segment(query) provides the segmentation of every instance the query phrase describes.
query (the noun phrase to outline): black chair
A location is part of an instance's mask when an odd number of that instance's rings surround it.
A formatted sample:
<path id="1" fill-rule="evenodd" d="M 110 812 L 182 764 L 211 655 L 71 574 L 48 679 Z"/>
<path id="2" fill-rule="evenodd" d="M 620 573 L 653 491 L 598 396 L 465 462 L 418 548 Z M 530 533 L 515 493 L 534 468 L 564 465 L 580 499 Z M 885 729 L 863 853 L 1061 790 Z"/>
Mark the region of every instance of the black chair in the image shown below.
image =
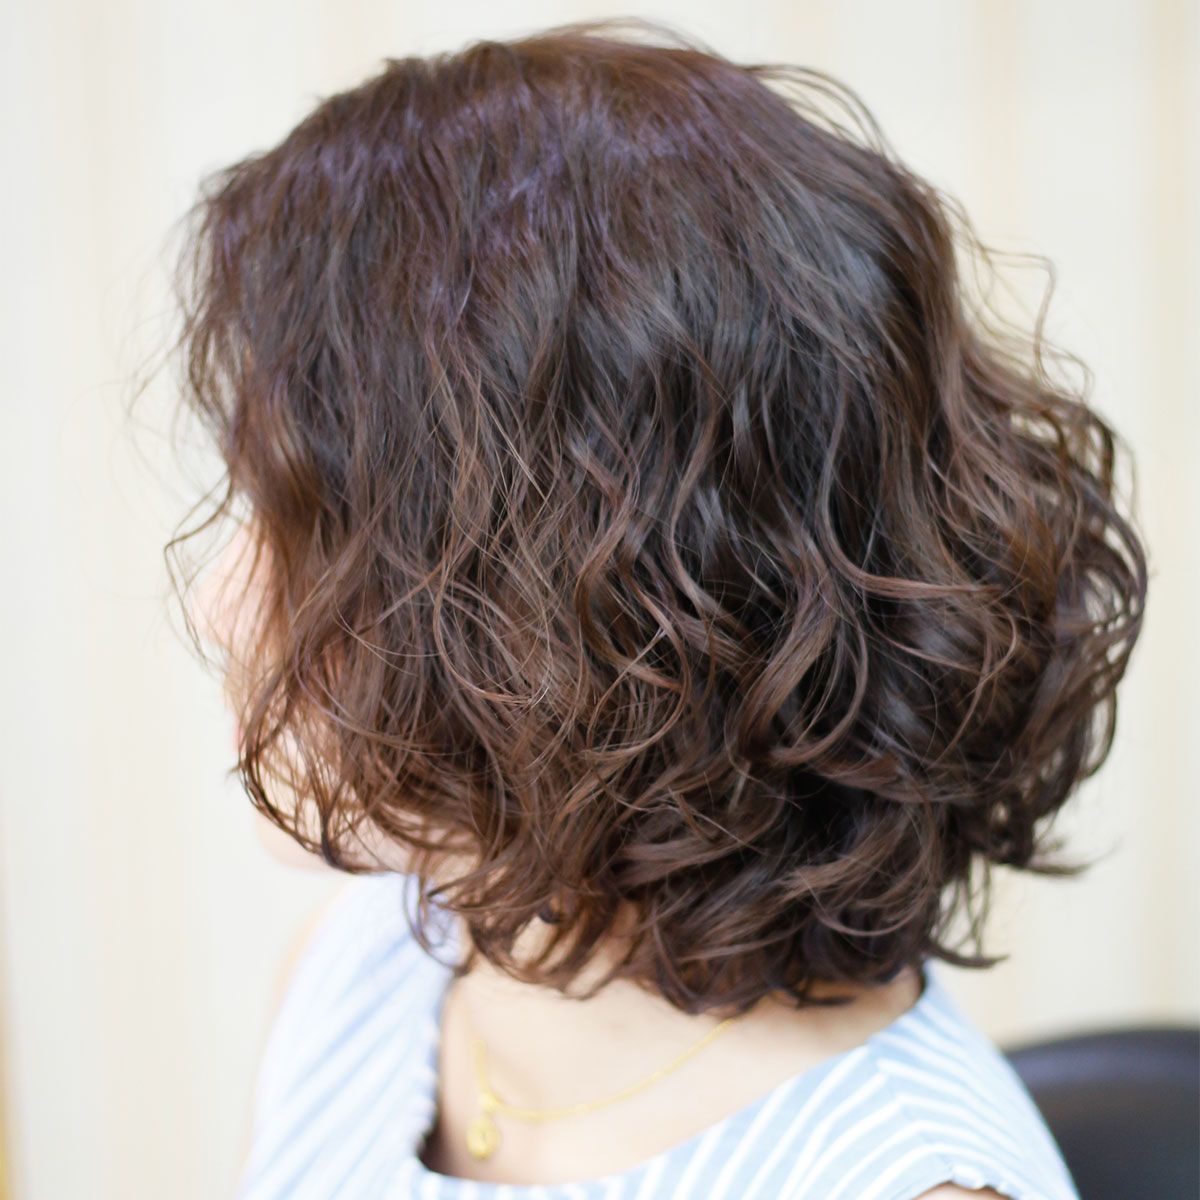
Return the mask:
<path id="1" fill-rule="evenodd" d="M 1083 1200 L 1200 1200 L 1200 1026 L 1167 1026 L 1114 1029 L 1000 1048 L 1032 1096 L 1062 1152 Z"/>

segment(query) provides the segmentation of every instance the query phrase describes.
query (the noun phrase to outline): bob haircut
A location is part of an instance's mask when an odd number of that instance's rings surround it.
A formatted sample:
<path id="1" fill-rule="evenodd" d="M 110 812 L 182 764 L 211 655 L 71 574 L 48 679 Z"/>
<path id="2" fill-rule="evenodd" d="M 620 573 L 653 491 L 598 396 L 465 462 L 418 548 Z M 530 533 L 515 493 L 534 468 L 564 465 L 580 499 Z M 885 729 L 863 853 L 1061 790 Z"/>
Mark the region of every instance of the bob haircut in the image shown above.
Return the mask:
<path id="1" fill-rule="evenodd" d="M 1077 388 L 1050 379 L 1042 330 L 1005 337 L 969 299 L 956 262 L 956 236 L 987 257 L 956 204 L 901 165 L 855 94 L 816 69 L 734 62 L 654 21 L 583 21 L 451 53 L 392 59 L 361 85 L 322 100 L 277 146 L 207 175 L 188 214 L 174 281 L 182 311 L 183 403 L 220 447 L 223 493 L 205 524 L 171 540 L 165 553 L 240 505 L 267 578 L 238 690 L 245 735 L 236 769 L 256 807 L 307 849 L 350 874 L 381 869 L 351 849 L 367 830 L 405 853 L 420 884 L 415 936 L 427 950 L 430 903 L 462 917 L 470 933 L 461 973 L 483 956 L 515 978 L 564 990 L 628 912 L 624 956 L 582 999 L 622 976 L 688 1012 L 741 1013 L 773 991 L 806 1006 L 812 981 L 883 984 L 930 955 L 978 969 L 1004 960 L 946 945 L 948 927 L 982 867 L 984 906 L 970 923 L 977 951 L 993 865 L 1068 876 L 1092 866 L 1047 859 L 1044 823 L 1109 754 L 1118 685 L 1141 627 L 1148 574 L 1142 542 L 1115 499 L 1116 433 L 1086 402 L 1091 372 Z M 546 951 L 532 964 L 514 961 L 514 939 L 539 915 L 551 923 Z M 444 855 L 462 855 L 469 869 L 430 888 Z M 264 780 L 287 772 L 294 804 L 272 799 Z M 832 97 L 851 121 L 821 111 L 817 97 Z M 290 741 L 291 765 L 269 765 Z"/>

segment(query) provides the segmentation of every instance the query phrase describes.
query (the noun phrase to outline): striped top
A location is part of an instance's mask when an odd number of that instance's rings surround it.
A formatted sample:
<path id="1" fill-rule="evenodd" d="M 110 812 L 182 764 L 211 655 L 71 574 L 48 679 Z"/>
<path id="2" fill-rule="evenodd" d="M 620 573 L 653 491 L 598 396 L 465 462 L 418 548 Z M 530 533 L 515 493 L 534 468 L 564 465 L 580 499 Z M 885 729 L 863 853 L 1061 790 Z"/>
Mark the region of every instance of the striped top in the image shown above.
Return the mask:
<path id="1" fill-rule="evenodd" d="M 404 911 L 416 895 L 415 876 L 384 874 L 355 877 L 337 898 L 292 972 L 261 1060 L 253 1110 L 251 1148 L 235 1200 L 736 1200 L 911 1200 L 944 1181 L 975 1189 L 989 1186 L 1013 1200 L 1080 1200 L 1058 1147 L 1019 1077 L 996 1047 L 972 1025 L 940 982 L 941 961 L 929 958 L 923 966 L 924 989 L 916 1004 L 861 1045 L 795 1075 L 703 1132 L 627 1170 L 573 1183 L 528 1185 L 467 1180 L 432 1172 L 419 1159 L 420 1146 L 436 1115 L 441 1005 L 459 949 L 451 923 L 429 931 L 439 958 L 428 955 L 413 938 Z"/>

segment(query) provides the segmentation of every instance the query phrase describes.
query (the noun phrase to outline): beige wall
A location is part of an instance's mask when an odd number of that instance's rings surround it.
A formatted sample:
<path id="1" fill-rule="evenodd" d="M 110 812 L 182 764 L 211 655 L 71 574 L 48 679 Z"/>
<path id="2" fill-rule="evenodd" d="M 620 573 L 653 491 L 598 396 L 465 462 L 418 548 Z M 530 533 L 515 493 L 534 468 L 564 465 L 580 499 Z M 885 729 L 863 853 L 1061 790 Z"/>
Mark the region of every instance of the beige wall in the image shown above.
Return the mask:
<path id="1" fill-rule="evenodd" d="M 0 774 L 0 971 L 7 1154 L 16 1200 L 209 1198 L 227 1195 L 236 1169 L 251 1082 L 283 946 L 339 878 L 292 870 L 267 857 L 252 833 L 248 801 L 223 776 L 232 759 L 218 688 L 188 658 L 167 603 L 160 551 L 195 484 L 172 474 L 162 438 L 132 437 L 122 417 L 130 379 L 165 310 L 158 250 L 202 172 L 278 139 L 320 96 L 360 80 L 383 56 L 426 52 L 607 11 L 601 6 L 348 0 L 44 1 L 7 6 L 4 57 L 3 435 L 5 676 Z M 1013 957 L 987 974 L 952 973 L 951 986 L 988 1033 L 1001 1042 L 1117 1023 L 1195 1018 L 1198 1000 L 1196 747 L 1200 730 L 1196 524 L 1198 429 L 1200 6 L 1181 0 L 945 0 L 724 3 L 694 1 L 637 11 L 675 21 L 733 57 L 798 61 L 834 72 L 858 91 L 907 161 L 960 198 L 989 246 L 1049 256 L 1058 276 L 1047 330 L 1096 371 L 1095 401 L 1134 445 L 1153 568 L 1147 626 L 1122 692 L 1117 743 L 1108 766 L 1069 803 L 1057 824 L 1075 852 L 1107 856 L 1086 878 L 1061 882 L 998 876 L 988 948 Z M 1023 269 L 1012 281 L 1035 309 L 1046 277 Z"/>

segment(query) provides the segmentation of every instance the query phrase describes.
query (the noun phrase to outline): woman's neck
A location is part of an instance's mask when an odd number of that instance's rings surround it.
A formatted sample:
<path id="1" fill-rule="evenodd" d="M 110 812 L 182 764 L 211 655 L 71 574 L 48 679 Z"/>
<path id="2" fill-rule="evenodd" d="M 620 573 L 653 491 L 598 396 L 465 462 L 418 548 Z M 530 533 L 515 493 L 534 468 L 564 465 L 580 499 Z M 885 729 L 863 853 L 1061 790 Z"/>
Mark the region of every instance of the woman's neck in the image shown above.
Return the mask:
<path id="1" fill-rule="evenodd" d="M 721 1020 L 713 1014 L 687 1014 L 625 979 L 613 980 L 589 1000 L 574 998 L 611 966 L 612 954 L 599 954 L 566 994 L 513 979 L 484 959 L 450 987 L 443 1012 L 436 1169 L 474 1179 L 530 1183 L 589 1178 L 630 1167 L 688 1138 L 750 1103 L 785 1080 L 861 1043 L 913 1006 L 922 992 L 921 973 L 911 968 L 883 987 L 813 986 L 814 996 L 850 995 L 853 1002 L 840 1008 L 811 1007 L 798 1011 L 774 995 L 765 998 L 682 1064 L 636 1094 L 590 1112 L 538 1123 L 498 1114 L 503 1144 L 494 1157 L 474 1163 L 465 1153 L 465 1129 L 478 1110 L 472 1051 L 474 1037 L 483 1040 L 488 1085 L 506 1103 L 523 1108 L 548 1109 L 601 1100 L 643 1081 L 696 1043 Z M 552 931 L 538 921 L 522 934 L 514 955 L 525 962 Z"/>

